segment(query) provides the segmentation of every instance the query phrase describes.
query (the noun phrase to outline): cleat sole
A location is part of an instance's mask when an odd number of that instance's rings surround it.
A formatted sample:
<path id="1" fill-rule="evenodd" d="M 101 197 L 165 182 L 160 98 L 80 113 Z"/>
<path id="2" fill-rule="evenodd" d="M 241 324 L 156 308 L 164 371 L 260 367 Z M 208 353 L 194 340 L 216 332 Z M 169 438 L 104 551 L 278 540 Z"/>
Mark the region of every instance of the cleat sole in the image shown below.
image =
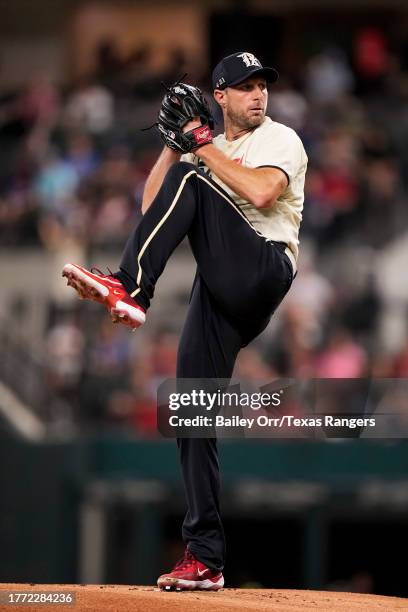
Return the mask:
<path id="1" fill-rule="evenodd" d="M 113 323 L 121 323 L 129 327 L 134 331 L 142 325 L 145 321 L 145 313 L 140 309 L 119 299 L 113 308 L 110 302 L 111 297 L 109 289 L 99 282 L 92 276 L 85 273 L 78 267 L 72 264 L 66 264 L 63 269 L 62 276 L 67 278 L 67 285 L 72 287 L 77 292 L 80 299 L 82 300 L 86 299 L 103 304 L 109 311 Z"/>
<path id="2" fill-rule="evenodd" d="M 161 590 L 168 591 L 193 591 L 197 590 L 206 591 L 218 591 L 224 587 L 224 579 L 222 574 L 216 582 L 208 579 L 202 580 L 187 580 L 179 578 L 173 578 L 169 577 L 165 578 L 159 578 L 158 582 L 158 586 Z"/>
<path id="3" fill-rule="evenodd" d="M 94 278 L 85 274 L 82 270 L 71 264 L 66 264 L 63 269 L 62 276 L 68 278 L 68 284 L 74 288 L 83 299 L 88 299 L 102 303 L 104 303 L 109 294 L 109 289 L 100 283 Z"/>

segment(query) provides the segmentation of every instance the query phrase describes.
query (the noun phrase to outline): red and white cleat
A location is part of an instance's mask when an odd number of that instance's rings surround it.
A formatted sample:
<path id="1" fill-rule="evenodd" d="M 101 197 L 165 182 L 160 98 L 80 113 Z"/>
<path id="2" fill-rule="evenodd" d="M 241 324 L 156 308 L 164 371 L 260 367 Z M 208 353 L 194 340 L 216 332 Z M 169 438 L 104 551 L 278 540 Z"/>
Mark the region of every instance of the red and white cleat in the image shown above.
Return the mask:
<path id="1" fill-rule="evenodd" d="M 183 559 L 181 559 L 170 573 L 161 575 L 158 579 L 157 583 L 160 589 L 168 591 L 174 590 L 178 591 L 185 590 L 208 590 L 213 591 L 220 590 L 224 585 L 224 579 L 221 572 L 215 573 L 202 563 L 196 559 L 187 547 Z"/>
<path id="2" fill-rule="evenodd" d="M 145 321 L 145 311 L 126 291 L 121 281 L 110 275 L 105 275 L 94 268 L 90 271 L 76 264 L 66 263 L 63 269 L 62 276 L 68 279 L 68 285 L 73 287 L 78 293 L 81 299 L 87 299 L 98 302 L 105 305 L 115 323 L 119 322 L 134 329 L 140 327 Z"/>

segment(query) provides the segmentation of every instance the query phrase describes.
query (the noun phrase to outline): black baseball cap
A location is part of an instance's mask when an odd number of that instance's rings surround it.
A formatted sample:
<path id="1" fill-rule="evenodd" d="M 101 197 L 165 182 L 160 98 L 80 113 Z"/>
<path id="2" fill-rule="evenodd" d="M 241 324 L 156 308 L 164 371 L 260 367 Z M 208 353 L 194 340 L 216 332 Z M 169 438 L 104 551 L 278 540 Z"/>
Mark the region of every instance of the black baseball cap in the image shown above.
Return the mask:
<path id="1" fill-rule="evenodd" d="M 278 73 L 274 68 L 262 66 L 261 62 L 251 53 L 241 51 L 225 57 L 220 61 L 214 69 L 212 75 L 212 83 L 214 89 L 224 89 L 227 87 L 235 85 L 256 74 L 262 73 L 267 81 L 272 83 L 277 81 L 279 77 Z"/>

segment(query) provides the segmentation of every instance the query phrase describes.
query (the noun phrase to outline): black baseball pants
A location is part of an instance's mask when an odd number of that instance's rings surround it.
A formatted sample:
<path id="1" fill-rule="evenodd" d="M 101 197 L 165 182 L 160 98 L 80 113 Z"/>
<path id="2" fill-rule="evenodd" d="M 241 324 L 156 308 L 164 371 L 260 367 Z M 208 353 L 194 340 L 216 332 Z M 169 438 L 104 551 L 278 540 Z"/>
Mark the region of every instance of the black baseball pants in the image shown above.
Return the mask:
<path id="1" fill-rule="evenodd" d="M 197 265 L 197 271 L 178 351 L 177 378 L 231 378 L 238 351 L 264 330 L 272 315 L 291 285 L 293 275 L 291 263 L 284 251 L 284 245 L 271 243 L 257 233 L 226 193 L 194 165 L 179 161 L 169 170 L 159 192 L 136 229 L 127 242 L 117 277 L 121 279 L 127 290 L 141 306 L 148 308 L 154 292 L 155 284 L 172 252 L 184 237 L 188 237 Z M 183 539 L 196 558 L 215 571 L 223 569 L 225 558 L 225 542 L 219 503 L 220 478 L 216 438 L 185 438 L 177 440 L 180 456 L 188 509 L 183 524 Z"/>

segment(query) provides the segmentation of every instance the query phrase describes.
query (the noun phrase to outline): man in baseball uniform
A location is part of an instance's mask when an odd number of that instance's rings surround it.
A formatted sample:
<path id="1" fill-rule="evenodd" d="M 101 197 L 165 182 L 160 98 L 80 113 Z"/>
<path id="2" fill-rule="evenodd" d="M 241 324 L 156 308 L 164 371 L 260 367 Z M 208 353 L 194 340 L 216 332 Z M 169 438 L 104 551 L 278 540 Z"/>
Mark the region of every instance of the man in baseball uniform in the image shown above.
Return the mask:
<path id="1" fill-rule="evenodd" d="M 192 103 L 200 97 L 197 88 L 179 83 L 163 102 L 158 125 L 165 146 L 151 172 L 145 187 L 142 206 L 143 218 L 128 240 L 118 272 L 112 275 L 89 271 L 74 264 L 66 264 L 63 274 L 82 297 L 98 301 L 105 305 L 113 320 L 135 328 L 143 324 L 157 281 L 174 249 L 187 235 L 197 264 L 197 271 L 178 351 L 177 378 L 227 379 L 231 377 L 238 352 L 265 329 L 273 313 L 289 289 L 296 271 L 298 252 L 298 235 L 302 214 L 307 157 L 300 139 L 294 131 L 266 116 L 268 96 L 267 84 L 275 82 L 279 76 L 275 69 L 264 67 L 254 55 L 248 52 L 237 52 L 222 59 L 213 71 L 214 98 L 221 108 L 224 120 L 224 133 L 212 139 L 210 119 L 206 124 L 206 111 Z M 163 589 L 196 589 L 219 590 L 224 583 L 225 542 L 219 503 L 219 468 L 216 438 L 184 438 L 178 440 L 187 504 L 182 533 L 186 547 L 184 557 L 171 572 L 160 577 L 157 584 Z M 170 120 L 180 116 L 178 108 L 190 108 L 188 120 L 179 120 L 180 130 L 174 129 Z"/>

